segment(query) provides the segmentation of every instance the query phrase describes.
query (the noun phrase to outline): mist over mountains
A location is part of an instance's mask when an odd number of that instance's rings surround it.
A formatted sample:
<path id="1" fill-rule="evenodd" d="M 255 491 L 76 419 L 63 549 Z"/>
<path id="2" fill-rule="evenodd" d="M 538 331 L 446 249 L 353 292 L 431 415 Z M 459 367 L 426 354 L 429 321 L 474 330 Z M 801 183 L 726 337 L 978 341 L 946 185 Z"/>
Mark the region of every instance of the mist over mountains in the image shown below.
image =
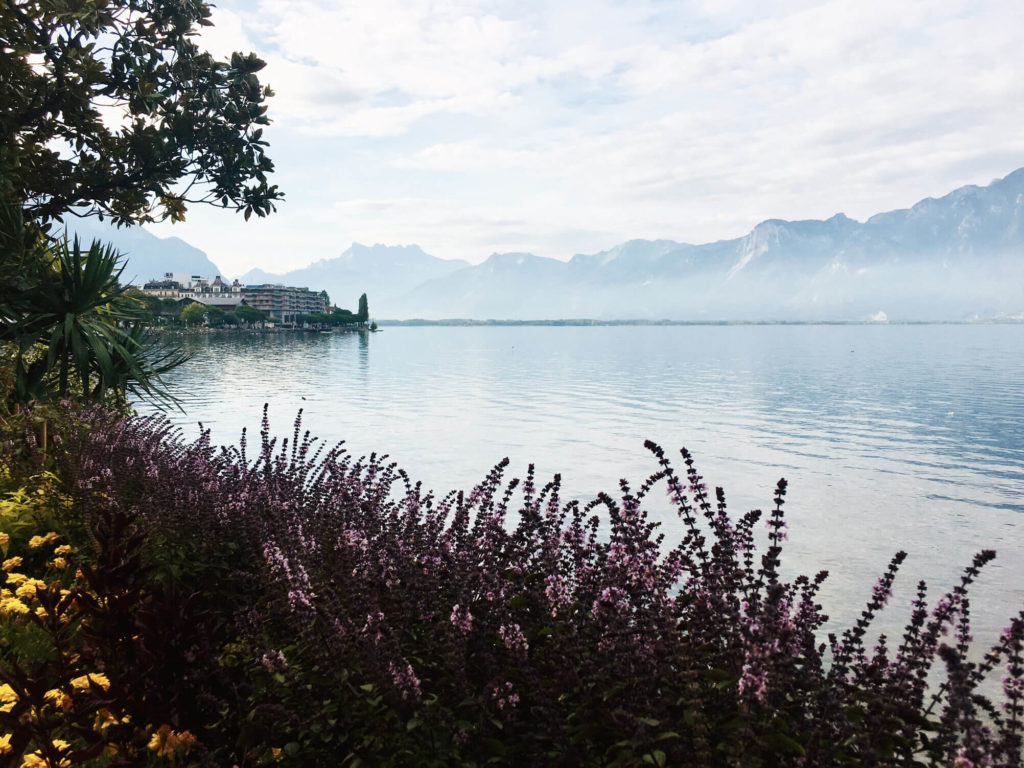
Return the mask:
<path id="1" fill-rule="evenodd" d="M 118 228 L 107 221 L 101 222 L 94 217 L 79 218 L 69 217 L 63 222 L 59 222 L 50 233 L 56 235 L 66 230 L 69 237 L 78 236 L 85 248 L 96 238 L 105 244 L 112 244 L 125 258 L 121 282 L 139 285 L 150 279 L 161 277 L 166 272 L 182 272 L 211 277 L 221 273 L 218 267 L 207 257 L 206 253 L 177 237 L 160 238 L 140 226 Z"/>
<path id="2" fill-rule="evenodd" d="M 1024 167 L 984 187 L 964 186 L 938 199 L 928 198 L 907 209 L 880 213 L 861 223 L 839 213 L 826 220 L 765 220 L 744 237 L 698 245 L 662 240 L 633 240 L 597 254 L 578 254 L 566 262 L 525 253 L 494 254 L 480 264 L 434 258 L 416 246 L 353 245 L 339 256 L 279 275 L 253 270 L 239 277 L 244 282 L 278 282 L 326 290 L 337 304 L 349 307 L 365 290 L 374 318 L 555 320 L 572 318 L 719 321 L 783 321 L 1024 319 Z M 155 265 L 155 256 L 140 240 L 131 251 L 129 273 L 141 271 L 136 258 Z M 164 265 L 153 272 L 186 271 Z"/>
<path id="3" fill-rule="evenodd" d="M 243 283 L 282 283 L 327 291 L 335 305 L 355 310 L 360 293 L 367 293 L 372 314 L 376 317 L 412 317 L 402 310 L 407 296 L 420 285 L 470 267 L 468 262 L 461 260 L 445 260 L 427 254 L 417 245 L 402 246 L 366 245 L 354 243 L 339 256 L 315 262 L 306 267 L 281 274 L 273 274 L 258 270 L 251 270 L 238 278 Z"/>

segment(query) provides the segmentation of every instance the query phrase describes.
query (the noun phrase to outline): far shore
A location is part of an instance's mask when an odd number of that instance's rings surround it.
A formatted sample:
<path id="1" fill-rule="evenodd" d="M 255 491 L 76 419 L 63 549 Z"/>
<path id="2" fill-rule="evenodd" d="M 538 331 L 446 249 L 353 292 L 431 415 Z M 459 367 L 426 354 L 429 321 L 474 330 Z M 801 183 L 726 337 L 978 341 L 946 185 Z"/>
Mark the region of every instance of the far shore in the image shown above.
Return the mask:
<path id="1" fill-rule="evenodd" d="M 190 328 L 171 326 L 152 325 L 149 330 L 175 335 L 240 334 L 269 334 L 292 333 L 349 333 L 372 332 L 371 328 L 364 326 L 336 327 L 329 329 L 312 329 L 300 327 L 281 327 L 277 326 L 257 327 L 208 327 L 202 326 Z"/>
<path id="2" fill-rule="evenodd" d="M 891 320 L 885 321 L 863 320 L 759 320 L 755 321 L 735 320 L 670 320 L 630 319 L 606 320 L 581 318 L 577 319 L 539 319 L 535 320 L 463 319 L 457 318 L 433 320 L 423 319 L 384 319 L 376 321 L 379 326 L 411 327 L 426 326 L 448 326 L 452 327 L 471 326 L 611 326 L 874 326 L 897 325 L 1024 325 L 1023 317 L 995 318 L 953 321 L 931 320 Z"/>

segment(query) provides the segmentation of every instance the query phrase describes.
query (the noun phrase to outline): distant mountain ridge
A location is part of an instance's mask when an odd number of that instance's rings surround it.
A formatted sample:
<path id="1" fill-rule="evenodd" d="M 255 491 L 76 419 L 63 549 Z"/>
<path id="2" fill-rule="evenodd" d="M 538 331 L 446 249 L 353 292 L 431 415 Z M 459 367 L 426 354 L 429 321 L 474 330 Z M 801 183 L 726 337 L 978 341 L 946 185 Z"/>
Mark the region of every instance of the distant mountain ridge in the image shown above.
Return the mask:
<path id="1" fill-rule="evenodd" d="M 378 318 L 551 320 L 572 318 L 719 321 L 802 321 L 1024 319 L 1024 167 L 984 187 L 969 185 L 938 198 L 927 198 L 909 208 L 879 213 L 860 223 L 840 213 L 826 220 L 765 220 L 743 237 L 698 245 L 665 240 L 632 240 L 596 254 L 578 254 L 564 262 L 527 253 L 493 254 L 481 264 L 435 258 L 416 246 L 353 245 L 340 255 L 278 275 L 254 269 L 239 278 L 243 282 L 278 282 L 326 290 L 339 306 L 353 306 L 361 292 L 369 294 L 371 314 Z"/>
<path id="2" fill-rule="evenodd" d="M 418 248 L 354 245 L 339 257 L 280 275 L 258 274 L 280 282 L 323 286 L 338 299 L 366 287 L 374 315 L 381 318 L 549 320 L 571 318 L 724 321 L 943 320 L 1024 318 L 1024 168 L 983 187 L 968 185 L 939 198 L 924 199 L 910 208 L 877 214 L 861 223 L 840 213 L 826 220 L 765 220 L 744 237 L 698 245 L 665 240 L 632 240 L 596 254 L 577 254 L 566 262 L 525 253 L 494 254 L 478 265 L 434 259 Z"/>
<path id="3" fill-rule="evenodd" d="M 337 257 L 320 260 L 302 268 L 281 274 L 271 274 L 255 268 L 237 278 L 243 283 L 268 282 L 302 286 L 318 290 L 326 290 L 334 303 L 339 306 L 354 309 L 360 294 L 367 293 L 371 311 L 376 316 L 382 316 L 381 311 L 395 312 L 402 304 L 403 297 L 425 282 L 445 276 L 470 266 L 467 261 L 442 259 L 426 254 L 418 245 L 390 246 L 378 244 L 371 246 L 354 243 Z"/>
<path id="4" fill-rule="evenodd" d="M 139 226 L 118 228 L 107 222 L 101 222 L 94 217 L 77 218 L 70 217 L 53 228 L 55 234 L 65 229 L 70 237 L 77 235 L 86 247 L 96 238 L 103 243 L 113 245 L 125 258 L 125 268 L 122 274 L 122 282 L 140 285 L 150 279 L 161 277 L 167 272 L 187 273 L 210 277 L 223 274 L 203 251 L 176 237 L 161 238 Z"/>

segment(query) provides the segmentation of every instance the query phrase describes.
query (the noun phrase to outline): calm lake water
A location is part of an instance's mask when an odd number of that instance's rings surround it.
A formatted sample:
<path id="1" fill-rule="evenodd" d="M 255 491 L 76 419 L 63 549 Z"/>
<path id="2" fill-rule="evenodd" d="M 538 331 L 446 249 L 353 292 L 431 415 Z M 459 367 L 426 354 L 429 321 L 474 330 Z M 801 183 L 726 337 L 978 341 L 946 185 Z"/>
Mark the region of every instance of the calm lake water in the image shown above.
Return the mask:
<path id="1" fill-rule="evenodd" d="M 620 477 L 639 483 L 657 467 L 642 445 L 649 438 L 674 451 L 683 445 L 693 453 L 710 486 L 722 485 L 735 514 L 754 507 L 769 508 L 776 479 L 789 480 L 787 511 L 790 526 L 784 565 L 790 573 L 828 569 L 832 574 L 822 598 L 836 628 L 848 626 L 860 611 L 873 583 L 898 548 L 909 551 L 897 594 L 883 620 L 892 631 L 903 623 L 917 578 L 946 591 L 977 550 L 994 547 L 1000 555 L 977 584 L 973 602 L 978 640 L 987 642 L 1024 604 L 1024 326 L 862 326 L 494 327 L 389 327 L 377 334 L 186 337 L 194 358 L 171 376 L 186 413 L 170 415 L 191 436 L 201 421 L 219 443 L 236 443 L 243 426 L 257 433 L 264 402 L 269 403 L 273 430 L 286 434 L 301 407 L 305 426 L 330 443 L 343 439 L 352 454 L 384 453 L 435 491 L 473 487 L 502 456 L 511 458 L 510 473 L 520 476 L 533 461 L 541 478 L 562 473 L 565 497 L 592 498 L 599 490 L 615 491 Z M 660 493 L 650 507 L 671 540 L 679 537 L 679 524 Z"/>

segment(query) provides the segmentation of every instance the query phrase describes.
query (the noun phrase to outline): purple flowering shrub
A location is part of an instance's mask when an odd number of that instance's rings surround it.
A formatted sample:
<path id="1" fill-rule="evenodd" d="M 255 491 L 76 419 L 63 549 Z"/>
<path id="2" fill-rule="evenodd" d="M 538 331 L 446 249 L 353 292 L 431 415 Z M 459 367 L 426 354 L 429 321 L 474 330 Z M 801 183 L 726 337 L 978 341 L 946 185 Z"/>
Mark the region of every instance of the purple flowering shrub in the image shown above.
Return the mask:
<path id="1" fill-rule="evenodd" d="M 291 439 L 276 443 L 264 419 L 259 447 L 213 448 L 207 435 L 188 443 L 160 419 L 108 419 L 95 412 L 58 461 L 94 546 L 96 589 L 125 580 L 136 587 L 135 604 L 94 617 L 89 641 L 119 686 L 132 685 L 151 720 L 162 707 L 175 710 L 171 723 L 196 735 L 194 754 L 219 764 L 370 765 L 837 765 L 1020 766 L 1024 706 L 1024 617 L 1014 618 L 999 643 L 978 661 L 971 656 L 969 586 L 993 553 L 979 553 L 954 590 L 931 606 L 921 583 L 903 637 L 867 646 L 873 618 L 889 598 L 904 552 L 896 554 L 855 625 L 840 636 L 821 636 L 826 617 L 816 597 L 827 573 L 786 580 L 780 575 L 786 483 L 779 481 L 770 513 L 730 517 L 721 488 L 711 496 L 685 450 L 680 473 L 660 448 L 648 443 L 657 470 L 637 487 L 621 480 L 616 495 L 601 494 L 588 504 L 561 500 L 559 476 L 541 485 L 531 469 L 523 480 L 506 480 L 503 461 L 472 491 L 435 496 L 381 456 L 353 457 L 339 447 L 323 448 L 297 425 Z M 644 508 L 651 493 L 667 493 L 681 520 L 683 539 L 669 548 Z M 1004 677 L 1001 702 L 982 694 L 979 684 L 998 670 Z M 769 543 L 759 554 L 754 527 L 765 516 Z"/>

